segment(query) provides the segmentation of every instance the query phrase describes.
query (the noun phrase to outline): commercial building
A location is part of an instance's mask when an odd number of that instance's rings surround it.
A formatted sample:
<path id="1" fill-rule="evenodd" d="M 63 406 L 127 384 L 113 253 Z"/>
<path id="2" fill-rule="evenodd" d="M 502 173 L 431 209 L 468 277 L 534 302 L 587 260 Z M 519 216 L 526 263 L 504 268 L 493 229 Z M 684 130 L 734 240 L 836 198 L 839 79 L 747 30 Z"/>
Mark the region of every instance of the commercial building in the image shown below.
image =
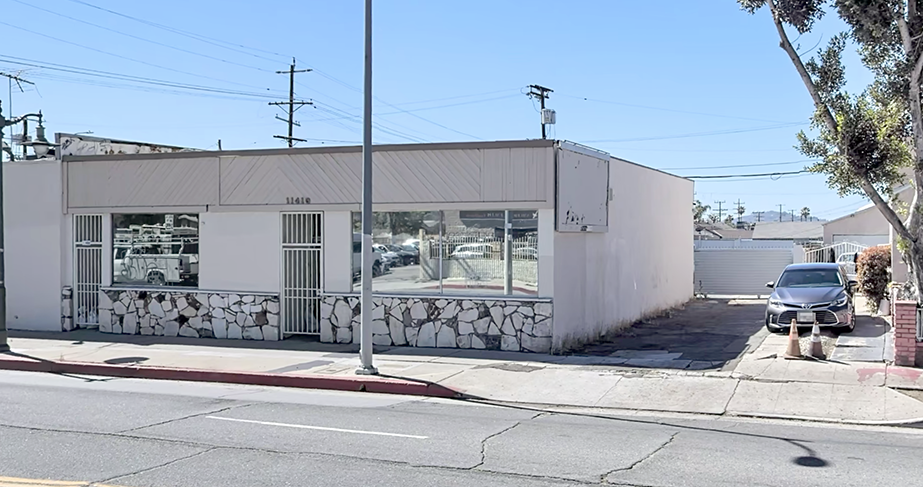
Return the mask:
<path id="1" fill-rule="evenodd" d="M 5 164 L 6 247 L 9 327 L 15 329 L 58 331 L 92 327 L 107 333 L 276 340 L 295 334 L 317 335 L 324 342 L 358 342 L 358 250 L 354 244 L 361 193 L 361 147 L 345 147 L 229 151 L 139 150 L 132 154 L 89 148 L 90 154 Z M 563 141 L 520 141 L 376 146 L 374 156 L 375 253 L 373 331 L 375 344 L 557 352 L 684 302 L 693 295 L 692 182 L 613 157 L 604 152 Z"/>

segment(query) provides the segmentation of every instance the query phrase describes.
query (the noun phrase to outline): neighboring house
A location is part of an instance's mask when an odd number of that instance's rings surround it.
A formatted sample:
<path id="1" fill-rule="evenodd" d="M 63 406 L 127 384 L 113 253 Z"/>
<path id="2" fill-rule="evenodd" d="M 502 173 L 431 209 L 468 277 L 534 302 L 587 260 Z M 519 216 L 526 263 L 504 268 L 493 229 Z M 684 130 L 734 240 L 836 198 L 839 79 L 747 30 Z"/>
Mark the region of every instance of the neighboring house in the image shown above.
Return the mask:
<path id="1" fill-rule="evenodd" d="M 824 235 L 824 222 L 817 221 L 805 222 L 762 222 L 757 224 L 753 232 L 753 240 L 773 240 L 777 241 L 781 240 L 792 241 L 797 245 L 804 245 L 823 241 Z"/>
<path id="2" fill-rule="evenodd" d="M 740 229 L 722 224 L 700 223 L 695 224 L 694 238 L 697 240 L 727 240 L 748 239 L 752 238 L 753 230 L 747 229 Z"/>
<path id="3" fill-rule="evenodd" d="M 890 226 L 876 206 L 871 203 L 852 213 L 823 224 L 824 244 L 829 245 L 848 242 L 862 245 L 867 247 L 890 244 Z"/>

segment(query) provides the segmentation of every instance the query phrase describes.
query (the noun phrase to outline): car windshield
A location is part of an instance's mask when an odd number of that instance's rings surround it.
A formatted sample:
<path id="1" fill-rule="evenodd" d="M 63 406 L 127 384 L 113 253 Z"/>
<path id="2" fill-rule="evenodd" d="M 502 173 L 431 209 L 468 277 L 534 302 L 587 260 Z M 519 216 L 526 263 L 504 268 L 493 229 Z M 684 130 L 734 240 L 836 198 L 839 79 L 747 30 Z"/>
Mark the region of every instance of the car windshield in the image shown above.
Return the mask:
<path id="1" fill-rule="evenodd" d="M 412 252 L 418 250 L 412 245 L 407 244 L 403 246 L 403 248 L 404 250 Z"/>
<path id="2" fill-rule="evenodd" d="M 780 278 L 777 287 L 790 288 L 831 287 L 837 287 L 843 285 L 838 271 L 833 269 L 800 269 L 785 271 Z"/>

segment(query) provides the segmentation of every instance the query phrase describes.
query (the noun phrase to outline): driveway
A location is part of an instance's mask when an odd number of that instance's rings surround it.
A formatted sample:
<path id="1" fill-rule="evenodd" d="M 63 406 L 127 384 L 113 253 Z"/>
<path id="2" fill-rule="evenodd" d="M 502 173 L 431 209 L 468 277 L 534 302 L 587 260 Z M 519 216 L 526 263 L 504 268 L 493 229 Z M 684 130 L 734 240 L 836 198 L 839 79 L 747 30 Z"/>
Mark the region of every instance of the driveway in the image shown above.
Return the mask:
<path id="1" fill-rule="evenodd" d="M 662 316 L 640 321 L 630 327 L 599 342 L 585 346 L 574 353 L 625 358 L 624 366 L 702 370 L 709 369 L 733 369 L 742 354 L 757 347 L 768 334 L 764 326 L 765 300 L 747 299 L 721 300 L 692 300 L 681 309 L 673 310 Z"/>

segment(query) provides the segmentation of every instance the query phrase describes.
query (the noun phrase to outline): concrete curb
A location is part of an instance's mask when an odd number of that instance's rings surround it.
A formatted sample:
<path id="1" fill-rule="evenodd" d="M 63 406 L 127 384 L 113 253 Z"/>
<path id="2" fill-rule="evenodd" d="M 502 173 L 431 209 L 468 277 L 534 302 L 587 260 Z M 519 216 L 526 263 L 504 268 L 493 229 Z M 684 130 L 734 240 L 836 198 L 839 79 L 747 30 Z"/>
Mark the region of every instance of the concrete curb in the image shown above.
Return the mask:
<path id="1" fill-rule="evenodd" d="M 0 370 L 8 370 L 131 378 L 190 381 L 331 390 L 453 398 L 460 397 L 460 393 L 449 388 L 432 383 L 395 378 L 375 376 L 289 375 L 265 373 L 226 371 L 144 366 L 130 366 L 96 363 L 36 360 L 28 358 L 12 358 L 0 356 Z"/>
<path id="2" fill-rule="evenodd" d="M 779 420 L 862 426 L 882 426 L 923 428 L 923 418 L 915 418 L 904 420 L 875 421 L 871 420 L 857 420 L 787 415 L 782 415 L 767 413 L 728 412 L 717 413 L 671 410 L 652 408 L 609 408 L 593 406 L 577 406 L 543 403 L 533 403 L 510 401 L 503 401 L 470 396 L 466 396 L 461 399 L 476 403 L 501 407 L 509 407 L 568 414 L 568 410 L 592 410 L 617 414 L 621 413 L 666 414 L 681 416 L 690 416 L 724 418 L 746 418 Z"/>

